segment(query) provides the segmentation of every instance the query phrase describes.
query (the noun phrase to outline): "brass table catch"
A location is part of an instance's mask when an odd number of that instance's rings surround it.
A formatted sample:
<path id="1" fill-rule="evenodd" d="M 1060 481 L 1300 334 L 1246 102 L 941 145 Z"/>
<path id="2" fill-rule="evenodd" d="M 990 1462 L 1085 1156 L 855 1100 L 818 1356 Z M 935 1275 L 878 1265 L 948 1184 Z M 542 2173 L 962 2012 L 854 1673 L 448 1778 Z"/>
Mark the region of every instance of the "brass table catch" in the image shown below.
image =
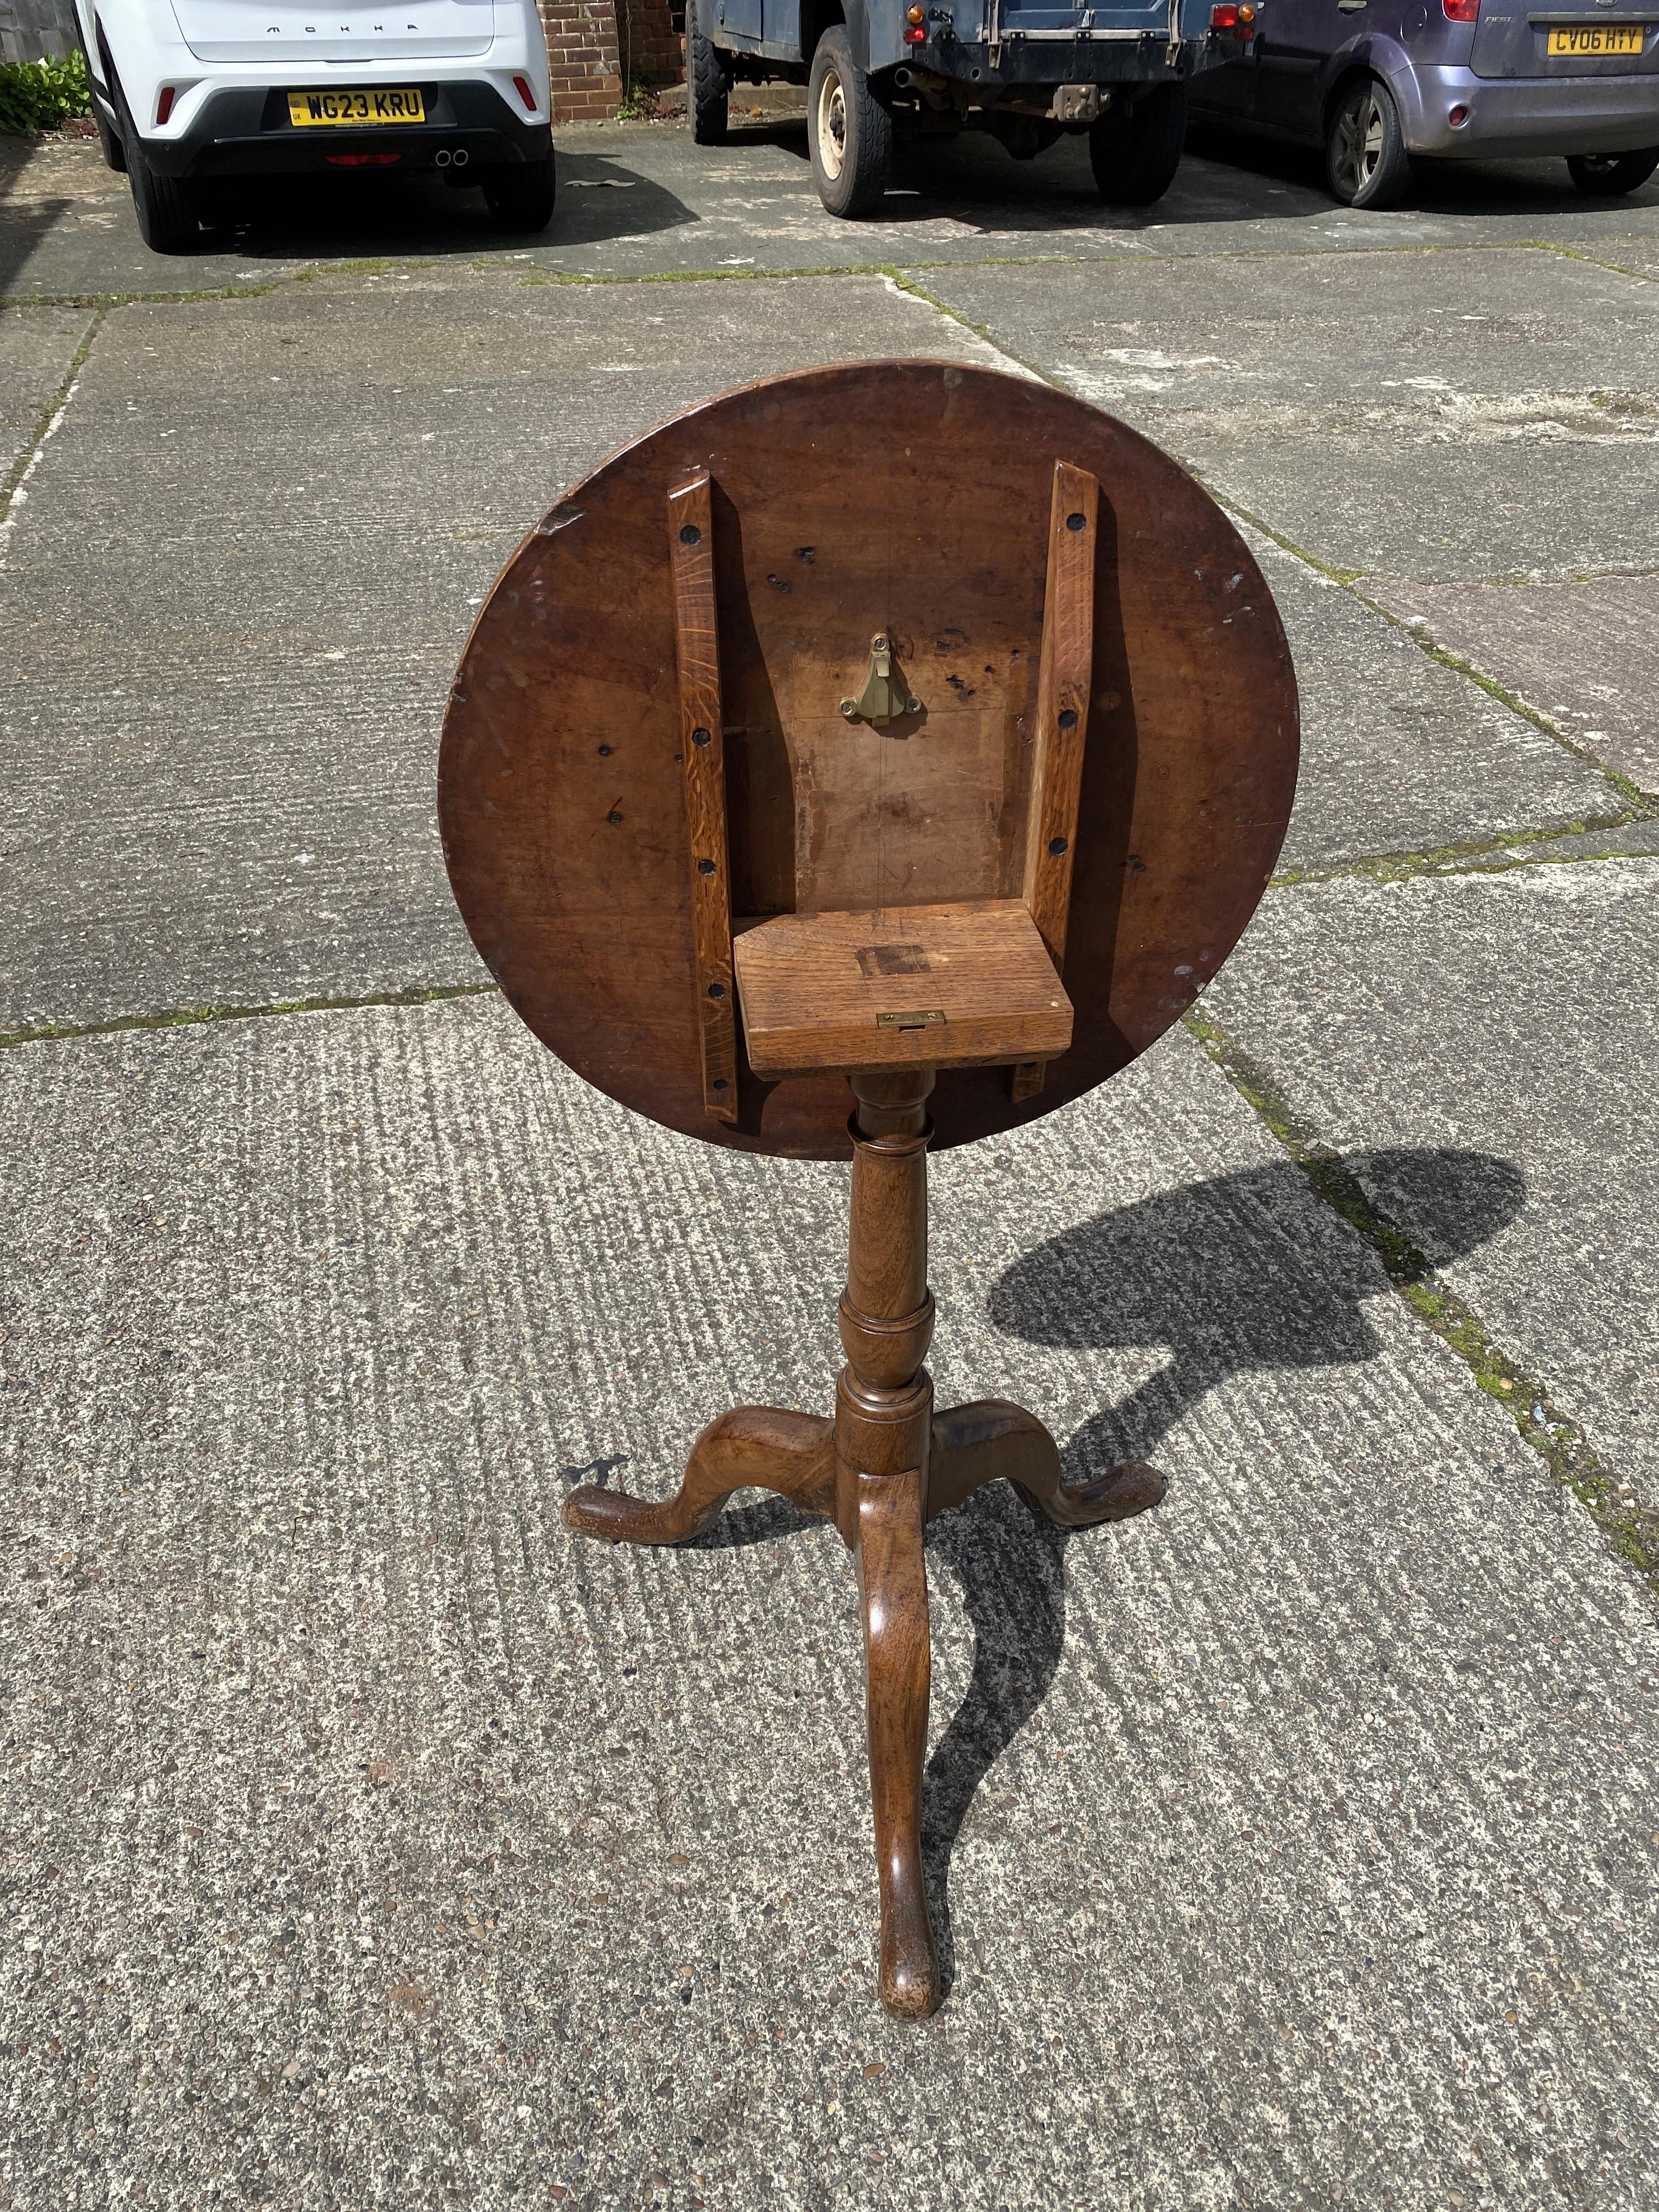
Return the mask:
<path id="1" fill-rule="evenodd" d="M 856 698 L 842 699 L 839 710 L 846 719 L 864 719 L 876 727 L 921 710 L 921 702 L 912 693 L 896 664 L 896 658 L 888 635 L 878 633 L 872 637 L 870 665 L 862 690 Z"/>

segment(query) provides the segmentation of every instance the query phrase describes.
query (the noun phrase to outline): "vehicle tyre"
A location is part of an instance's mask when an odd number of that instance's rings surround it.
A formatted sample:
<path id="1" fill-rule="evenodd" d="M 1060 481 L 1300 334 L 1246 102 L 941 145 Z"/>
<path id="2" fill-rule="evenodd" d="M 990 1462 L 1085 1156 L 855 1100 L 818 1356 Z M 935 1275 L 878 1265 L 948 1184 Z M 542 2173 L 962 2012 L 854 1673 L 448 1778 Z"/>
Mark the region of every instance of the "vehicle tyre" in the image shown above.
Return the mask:
<path id="1" fill-rule="evenodd" d="M 708 0 L 687 0 L 685 20 L 687 84 L 693 141 L 699 145 L 718 145 L 726 142 L 728 120 L 728 100 L 732 78 L 732 66 L 730 58 L 710 41 L 702 26 L 702 11 Z"/>
<path id="2" fill-rule="evenodd" d="M 1567 165 L 1573 183 L 1581 192 L 1594 197 L 1613 197 L 1629 193 L 1645 183 L 1659 166 L 1659 146 L 1645 149 L 1620 154 L 1568 157 Z"/>
<path id="3" fill-rule="evenodd" d="M 1090 125 L 1089 138 L 1091 161 L 1097 185 L 1103 199 L 1114 204 L 1147 207 L 1161 198 L 1173 180 L 1182 159 L 1188 119 L 1188 90 L 1184 82 L 1156 86 L 1126 109 L 1115 105 Z"/>
<path id="4" fill-rule="evenodd" d="M 886 190 L 891 162 L 894 129 L 890 112 L 875 96 L 866 74 L 855 64 L 845 28 L 838 25 L 828 29 L 819 40 L 812 60 L 808 97 L 809 145 L 812 173 L 823 208 L 839 216 L 856 219 L 878 207 Z"/>
<path id="5" fill-rule="evenodd" d="M 1397 203 L 1409 185 L 1413 167 L 1393 94 L 1379 79 L 1367 76 L 1349 86 L 1343 93 L 1330 117 L 1326 142 L 1326 164 L 1328 188 L 1340 204 L 1362 209 L 1382 209 Z"/>
<path id="6" fill-rule="evenodd" d="M 114 89 L 121 125 L 123 151 L 140 234 L 144 244 L 156 253 L 180 255 L 196 252 L 203 242 L 198 214 L 198 191 L 189 181 L 161 175 L 151 167 L 123 94 L 117 85 Z"/>
<path id="7" fill-rule="evenodd" d="M 126 166 L 125 153 L 118 133 L 106 118 L 100 104 L 89 57 L 83 43 L 77 42 L 77 50 L 88 76 L 89 110 L 96 129 L 103 157 L 107 167 L 118 173 L 124 173 Z M 108 65 L 105 63 L 106 76 L 111 75 Z"/>
<path id="8" fill-rule="evenodd" d="M 92 102 L 92 111 L 104 160 L 108 169 L 118 173 L 125 173 L 127 166 L 125 149 L 118 135 L 108 124 L 95 100 Z"/>
<path id="9" fill-rule="evenodd" d="M 556 188 L 555 155 L 551 149 L 541 161 L 487 169 L 479 179 L 491 217 L 499 227 L 514 232 L 537 232 L 545 228 L 555 210 Z"/>

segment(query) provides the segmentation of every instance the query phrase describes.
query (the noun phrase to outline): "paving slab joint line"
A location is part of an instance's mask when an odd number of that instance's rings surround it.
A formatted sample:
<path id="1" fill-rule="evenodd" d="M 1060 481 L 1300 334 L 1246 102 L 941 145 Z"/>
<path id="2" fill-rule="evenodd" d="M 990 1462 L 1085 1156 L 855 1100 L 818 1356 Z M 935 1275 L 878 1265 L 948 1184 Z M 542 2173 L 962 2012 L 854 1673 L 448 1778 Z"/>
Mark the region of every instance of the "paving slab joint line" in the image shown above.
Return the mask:
<path id="1" fill-rule="evenodd" d="M 247 283 L 198 289 L 155 292 L 139 290 L 115 293 L 0 294 L 0 311 L 33 307 L 74 307 L 105 310 L 133 304 L 187 304 L 207 301 L 262 297 L 276 292 L 283 283 L 300 281 L 316 272 L 307 269 L 263 283 Z"/>
<path id="2" fill-rule="evenodd" d="M 59 426 L 78 386 L 79 376 L 108 311 L 100 307 L 76 347 L 59 386 L 38 415 L 34 427 L 0 487 L 0 568 L 6 567 L 5 550 L 27 495 L 27 484 L 44 457 L 45 449 Z"/>
<path id="3" fill-rule="evenodd" d="M 870 264 L 651 271 L 602 274 L 552 270 L 526 271 L 511 270 L 508 264 L 479 263 L 479 269 L 503 268 L 516 275 L 523 287 L 556 286 L 614 289 L 631 285 L 665 285 L 786 281 L 798 278 L 867 277 L 886 274 L 884 264 Z"/>
<path id="4" fill-rule="evenodd" d="M 1530 854 L 1513 854 L 1497 862 L 1486 857 L 1518 845 L 1547 846 L 1566 838 L 1613 832 L 1659 818 L 1651 805 L 1547 828 L 1516 827 L 1504 833 L 1418 851 L 1402 850 L 1362 855 L 1324 866 L 1286 869 L 1270 878 L 1269 888 L 1276 890 L 1339 879 L 1358 878 L 1385 882 L 1409 880 L 1425 874 L 1445 875 L 1504 872 L 1548 866 L 1566 866 L 1650 855 L 1640 848 L 1621 851 L 1615 842 L 1594 852 L 1567 854 L 1542 850 Z"/>
<path id="5" fill-rule="evenodd" d="M 990 336 L 985 327 L 973 323 L 958 311 L 935 297 L 923 287 L 903 275 L 900 264 L 883 264 L 878 271 L 896 290 L 930 307 L 942 316 L 976 336 L 1009 360 L 1017 358 Z M 1045 381 L 1054 385 L 1054 379 L 1045 378 Z"/>
<path id="6" fill-rule="evenodd" d="M 322 996 L 258 1005 L 213 1005 L 117 1017 L 96 1023 L 40 1024 L 0 1033 L 0 1050 L 31 1044 L 177 1027 L 369 1007 L 418 1006 L 474 995 L 499 994 L 497 983 L 472 982 L 410 987 L 404 989 L 356 995 Z"/>
<path id="7" fill-rule="evenodd" d="M 1641 1575 L 1659 1601 L 1659 1513 L 1643 1505 L 1589 1443 L 1580 1425 L 1562 1412 L 1545 1386 L 1502 1349 L 1475 1311 L 1439 1277 L 1419 1247 L 1369 1198 L 1337 1152 L 1294 1113 L 1268 1073 L 1236 1042 L 1201 1004 L 1185 1016 L 1183 1024 L 1304 1174 L 1317 1197 L 1361 1236 L 1375 1250 L 1396 1294 L 1463 1362 L 1480 1389 L 1509 1411 L 1521 1437 L 1544 1462 L 1555 1480 L 1584 1504 L 1617 1553 Z"/>
<path id="8" fill-rule="evenodd" d="M 899 264 L 884 264 L 878 272 L 889 278 L 896 289 L 929 305 L 942 315 L 980 338 L 987 346 L 1035 379 L 1054 389 L 1074 397 L 1066 382 L 1036 362 L 1028 360 L 992 334 L 988 325 L 975 323 L 930 293 L 922 286 L 902 275 Z M 939 264 L 941 267 L 961 265 Z"/>
<path id="9" fill-rule="evenodd" d="M 1468 679 L 1508 710 L 1528 722 L 1582 763 L 1596 770 L 1624 802 L 1628 819 L 1652 811 L 1656 794 L 1645 792 L 1623 772 L 1614 769 L 1518 695 L 1462 658 L 1435 644 L 1427 635 L 1425 626 L 1405 621 L 1356 588 L 1352 596 L 1412 638 L 1420 650 L 1442 666 Z"/>
<path id="10" fill-rule="evenodd" d="M 519 270 L 521 255 L 477 257 L 470 264 L 478 270 L 518 274 L 522 284 L 612 287 L 633 285 L 773 281 L 797 278 L 884 276 L 1016 359 L 985 330 L 899 274 L 901 270 L 951 272 L 965 270 L 1042 267 L 1086 268 L 1118 263 L 1139 264 L 1152 258 L 1206 261 L 1259 259 L 1277 262 L 1326 258 L 1322 249 L 1296 254 L 1273 249 L 1241 249 L 1197 257 L 1136 245 L 1096 253 L 991 254 L 943 259 L 910 258 L 902 264 L 884 263 L 599 272 L 553 269 Z M 1507 242 L 1449 242 L 1344 248 L 1343 259 L 1459 252 L 1517 250 Z M 1031 363 L 1021 363 L 1051 384 L 1057 381 Z M 318 264 L 316 269 L 331 270 L 356 264 Z"/>
<path id="11" fill-rule="evenodd" d="M 1565 241 L 1527 240 L 1518 242 L 1532 249 L 1554 253 L 1561 258 L 1570 258 L 1611 270 L 1644 283 L 1655 282 L 1654 271 L 1629 268 L 1621 264 L 1607 260 L 1603 255 Z"/>

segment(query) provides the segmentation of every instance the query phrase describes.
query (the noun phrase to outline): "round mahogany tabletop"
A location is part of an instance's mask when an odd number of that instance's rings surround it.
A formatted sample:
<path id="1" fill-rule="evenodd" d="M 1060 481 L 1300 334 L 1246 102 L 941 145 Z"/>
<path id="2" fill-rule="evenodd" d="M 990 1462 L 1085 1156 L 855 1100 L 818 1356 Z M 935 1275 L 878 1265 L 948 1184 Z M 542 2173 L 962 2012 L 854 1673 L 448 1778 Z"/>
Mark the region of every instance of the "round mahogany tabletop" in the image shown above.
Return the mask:
<path id="1" fill-rule="evenodd" d="M 475 944 L 520 1017 L 584 1080 L 657 1121 L 714 1143 L 793 1158 L 848 1158 L 848 1089 L 837 1074 L 761 1082 L 739 1053 L 736 1121 L 714 1120 L 705 1106 L 667 495 L 702 469 L 710 476 L 732 917 L 1018 896 L 1055 462 L 1091 471 L 1100 484 L 1091 686 L 1062 979 L 1074 1010 L 1073 1041 L 1034 1097 L 1015 1103 L 1006 1068 L 942 1070 L 932 1101 L 936 1146 L 960 1144 L 1025 1123 L 1077 1097 L 1133 1060 L 1187 1009 L 1228 956 L 1266 887 L 1288 823 L 1299 754 L 1297 687 L 1285 635 L 1260 568 L 1225 514 L 1177 464 L 1112 416 L 1043 384 L 959 363 L 884 362 L 814 370 L 740 388 L 689 410 L 626 447 L 569 491 L 525 539 L 480 611 L 456 675 L 441 747 L 439 817 L 451 884 Z M 883 730 L 848 720 L 840 703 L 865 682 L 875 633 L 890 639 L 921 711 Z"/>

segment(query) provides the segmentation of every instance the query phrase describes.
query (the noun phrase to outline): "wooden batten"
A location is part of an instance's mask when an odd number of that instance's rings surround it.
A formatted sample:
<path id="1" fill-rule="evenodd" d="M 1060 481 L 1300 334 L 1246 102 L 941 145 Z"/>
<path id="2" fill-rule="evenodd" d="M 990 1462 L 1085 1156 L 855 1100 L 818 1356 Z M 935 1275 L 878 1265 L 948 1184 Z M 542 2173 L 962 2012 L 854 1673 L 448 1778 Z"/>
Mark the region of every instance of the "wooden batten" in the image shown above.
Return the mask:
<path id="1" fill-rule="evenodd" d="M 673 593 L 696 976 L 700 1018 L 704 1104 L 710 1116 L 732 1125 L 738 1118 L 737 1052 L 721 695 L 709 475 L 705 469 L 668 495 L 668 531 Z"/>
<path id="2" fill-rule="evenodd" d="M 1059 460 L 1054 471 L 1036 737 L 1028 811 L 1023 897 L 1057 971 L 1063 970 L 1079 811 L 1092 684 L 1094 600 L 1100 483 L 1093 474 Z M 1012 1096 L 1017 1103 L 1037 1094 L 1044 1080 L 1041 1061 L 1015 1065 L 1010 1077 Z"/>

